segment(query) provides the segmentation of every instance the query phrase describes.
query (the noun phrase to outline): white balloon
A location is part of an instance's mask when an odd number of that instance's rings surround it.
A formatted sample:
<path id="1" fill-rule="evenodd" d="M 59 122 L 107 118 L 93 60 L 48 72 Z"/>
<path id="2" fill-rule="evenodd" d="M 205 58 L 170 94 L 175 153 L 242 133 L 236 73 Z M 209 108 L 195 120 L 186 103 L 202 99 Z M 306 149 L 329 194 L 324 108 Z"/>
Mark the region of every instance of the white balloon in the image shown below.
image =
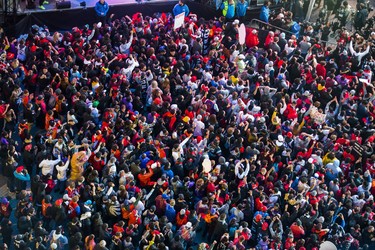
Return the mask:
<path id="1" fill-rule="evenodd" d="M 246 29 L 244 24 L 242 23 L 239 28 L 238 30 L 239 34 L 239 44 L 242 45 L 245 43 L 246 37 Z"/>
<path id="2" fill-rule="evenodd" d="M 326 241 L 321 244 L 319 249 L 322 250 L 337 250 L 337 248 L 333 243 L 329 241 Z"/>
<path id="3" fill-rule="evenodd" d="M 210 172 L 212 168 L 211 165 L 211 161 L 208 159 L 204 159 L 203 163 L 202 164 L 203 168 L 203 172 L 208 173 Z"/>

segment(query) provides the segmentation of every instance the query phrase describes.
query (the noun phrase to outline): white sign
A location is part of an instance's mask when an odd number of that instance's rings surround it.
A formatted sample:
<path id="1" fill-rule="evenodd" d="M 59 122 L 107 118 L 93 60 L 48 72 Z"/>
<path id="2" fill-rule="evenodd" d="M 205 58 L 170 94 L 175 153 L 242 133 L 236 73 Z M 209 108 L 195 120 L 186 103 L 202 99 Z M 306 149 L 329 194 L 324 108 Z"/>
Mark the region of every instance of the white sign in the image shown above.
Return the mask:
<path id="1" fill-rule="evenodd" d="M 177 29 L 181 27 L 184 23 L 185 16 L 185 12 L 183 12 L 179 14 L 175 17 L 174 24 L 174 29 Z"/>
<path id="2" fill-rule="evenodd" d="M 211 161 L 210 160 L 206 158 L 206 160 L 205 158 L 202 164 L 203 168 L 203 172 L 208 173 L 210 172 L 212 168 L 211 163 Z"/>
<path id="3" fill-rule="evenodd" d="M 242 45 L 245 43 L 246 35 L 246 29 L 244 24 L 242 23 L 240 26 L 238 32 L 239 30 L 239 44 Z"/>
<path id="4" fill-rule="evenodd" d="M 325 114 L 320 113 L 316 107 L 312 107 L 312 108 L 310 112 L 310 117 L 314 119 L 314 120 L 317 124 L 321 124 L 325 122 L 326 116 Z"/>

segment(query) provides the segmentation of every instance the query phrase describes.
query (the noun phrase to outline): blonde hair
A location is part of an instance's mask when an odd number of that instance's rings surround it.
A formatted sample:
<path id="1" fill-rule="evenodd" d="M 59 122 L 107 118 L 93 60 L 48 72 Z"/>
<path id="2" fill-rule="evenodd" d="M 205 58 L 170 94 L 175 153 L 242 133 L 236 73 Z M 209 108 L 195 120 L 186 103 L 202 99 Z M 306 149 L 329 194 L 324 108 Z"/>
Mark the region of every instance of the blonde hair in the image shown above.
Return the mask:
<path id="1" fill-rule="evenodd" d="M 175 205 L 175 200 L 173 199 L 170 200 L 170 205 L 173 206 Z"/>

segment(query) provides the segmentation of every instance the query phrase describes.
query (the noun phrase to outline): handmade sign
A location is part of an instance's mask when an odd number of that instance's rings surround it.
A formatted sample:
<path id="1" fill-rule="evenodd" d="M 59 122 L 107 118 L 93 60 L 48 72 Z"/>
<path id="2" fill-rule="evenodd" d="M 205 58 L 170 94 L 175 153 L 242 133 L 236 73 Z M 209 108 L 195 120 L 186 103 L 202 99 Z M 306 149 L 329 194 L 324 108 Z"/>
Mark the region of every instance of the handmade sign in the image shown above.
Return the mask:
<path id="1" fill-rule="evenodd" d="M 175 30 L 181 27 L 184 23 L 185 16 L 185 12 L 183 12 L 179 14 L 175 17 L 174 24 L 174 28 Z"/>

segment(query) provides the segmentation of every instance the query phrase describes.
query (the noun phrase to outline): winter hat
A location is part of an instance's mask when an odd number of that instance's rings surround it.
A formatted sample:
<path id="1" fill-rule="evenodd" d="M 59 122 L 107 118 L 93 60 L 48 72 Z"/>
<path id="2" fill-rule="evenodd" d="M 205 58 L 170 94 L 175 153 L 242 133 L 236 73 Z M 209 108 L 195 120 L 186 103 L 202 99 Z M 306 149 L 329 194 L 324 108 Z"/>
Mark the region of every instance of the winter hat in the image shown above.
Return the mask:
<path id="1" fill-rule="evenodd" d="M 16 172 L 19 173 L 21 173 L 24 169 L 24 167 L 22 166 L 20 166 L 16 168 Z"/>
<path id="2" fill-rule="evenodd" d="M 261 214 L 258 214 L 257 216 L 256 214 L 255 221 L 258 222 L 262 219 L 262 215 Z"/>
<path id="3" fill-rule="evenodd" d="M 323 223 L 325 220 L 323 216 L 320 216 L 317 220 L 319 223 Z"/>
<path id="4" fill-rule="evenodd" d="M 132 197 L 129 201 L 129 203 L 133 203 L 136 202 L 136 198 L 134 197 Z"/>
<path id="5" fill-rule="evenodd" d="M 310 157 L 308 160 L 309 163 L 312 164 L 316 163 L 316 160 L 315 159 Z"/>
<path id="6" fill-rule="evenodd" d="M 92 205 L 92 201 L 91 200 L 87 200 L 84 204 L 88 206 L 91 205 Z"/>
<path id="7" fill-rule="evenodd" d="M 57 206 L 61 206 L 63 202 L 63 199 L 59 199 L 55 201 L 55 203 Z"/>
<path id="8" fill-rule="evenodd" d="M 25 146 L 25 150 L 28 151 L 30 151 L 32 148 L 32 144 L 29 144 Z"/>
<path id="9" fill-rule="evenodd" d="M 166 182 L 166 181 L 161 178 L 160 177 L 157 181 L 157 184 L 161 186 Z"/>
<path id="10" fill-rule="evenodd" d="M 283 145 L 284 141 L 284 139 L 282 135 L 278 135 L 277 142 L 276 140 L 276 145 L 279 147 Z"/>

